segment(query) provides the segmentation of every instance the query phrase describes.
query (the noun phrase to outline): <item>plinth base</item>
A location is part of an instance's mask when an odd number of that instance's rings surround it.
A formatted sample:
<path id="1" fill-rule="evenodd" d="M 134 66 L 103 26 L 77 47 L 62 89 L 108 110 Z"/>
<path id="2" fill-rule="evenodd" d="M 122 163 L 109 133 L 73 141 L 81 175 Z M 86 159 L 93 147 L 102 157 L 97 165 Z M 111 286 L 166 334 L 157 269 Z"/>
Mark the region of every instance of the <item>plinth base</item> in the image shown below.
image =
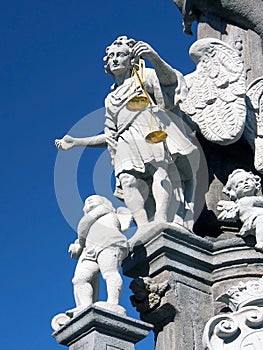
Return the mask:
<path id="1" fill-rule="evenodd" d="M 97 306 L 90 306 L 75 317 L 71 319 L 59 329 L 52 334 L 58 343 L 68 346 L 70 350 L 123 350 L 134 350 L 134 344 L 146 337 L 152 328 L 152 325 L 123 315 L 117 314 L 99 307 Z"/>

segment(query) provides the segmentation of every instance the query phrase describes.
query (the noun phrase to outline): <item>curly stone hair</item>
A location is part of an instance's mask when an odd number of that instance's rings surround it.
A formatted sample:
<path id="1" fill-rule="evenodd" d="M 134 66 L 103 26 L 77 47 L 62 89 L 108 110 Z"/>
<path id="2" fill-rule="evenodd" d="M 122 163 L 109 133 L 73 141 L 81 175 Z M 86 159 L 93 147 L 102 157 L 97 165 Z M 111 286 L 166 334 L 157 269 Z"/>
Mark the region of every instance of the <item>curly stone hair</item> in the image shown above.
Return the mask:
<path id="1" fill-rule="evenodd" d="M 261 190 L 261 179 L 259 176 L 255 175 L 251 172 L 246 171 L 243 169 L 235 169 L 228 177 L 228 179 L 226 184 L 223 189 L 223 192 L 229 196 L 231 200 L 235 200 L 236 198 L 236 194 L 235 190 L 236 182 L 235 178 L 237 175 L 244 174 L 254 182 L 256 188 L 255 193 L 255 195 L 259 193 Z"/>
<path id="2" fill-rule="evenodd" d="M 134 62 L 137 61 L 132 52 L 132 48 L 136 43 L 137 42 L 133 39 L 126 36 L 119 36 L 114 42 L 105 49 L 106 55 L 103 59 L 103 60 L 106 64 L 104 66 L 105 72 L 108 74 L 112 75 L 112 74 L 108 66 L 108 53 L 111 47 L 113 46 L 117 46 L 122 47 L 120 46 L 125 46 L 127 47 L 129 52 L 130 52 L 131 60 L 132 64 L 136 64 L 138 62 Z"/>

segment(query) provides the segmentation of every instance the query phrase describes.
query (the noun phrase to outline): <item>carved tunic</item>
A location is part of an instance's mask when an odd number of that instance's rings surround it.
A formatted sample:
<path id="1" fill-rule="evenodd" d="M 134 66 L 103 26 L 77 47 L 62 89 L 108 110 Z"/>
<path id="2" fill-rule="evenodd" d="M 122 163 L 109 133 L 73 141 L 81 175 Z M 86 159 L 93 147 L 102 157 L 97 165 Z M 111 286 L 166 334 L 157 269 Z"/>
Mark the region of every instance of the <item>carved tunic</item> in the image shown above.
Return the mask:
<path id="1" fill-rule="evenodd" d="M 128 255 L 128 245 L 126 237 L 121 233 L 120 228 L 120 223 L 115 213 L 108 213 L 105 215 L 103 215 L 93 222 L 92 222 L 87 234 L 86 240 L 85 247 L 81 256 L 80 260 L 92 260 L 96 261 L 98 256 L 101 251 L 107 248 L 113 247 L 118 249 L 124 257 Z"/>
<path id="2" fill-rule="evenodd" d="M 147 91 L 153 100 L 152 106 L 152 113 L 150 106 L 141 111 L 131 111 L 127 109 L 126 104 L 129 99 L 141 93 L 139 85 L 136 85 L 135 79 L 130 78 L 108 95 L 105 102 L 106 110 L 105 132 L 107 139 L 108 148 L 110 153 L 116 176 L 125 171 L 134 170 L 143 173 L 145 172 L 145 164 L 150 163 L 156 164 L 162 162 L 173 163 L 177 155 L 189 155 L 196 151 L 196 147 L 191 142 L 185 135 L 182 122 L 178 116 L 164 109 L 171 109 L 174 105 L 174 100 L 176 85 L 170 86 L 161 86 L 154 70 L 148 68 L 146 71 L 146 81 L 144 85 Z M 148 143 L 145 139 L 146 134 L 159 129 L 160 125 L 165 130 L 168 135 L 166 141 L 155 144 Z"/>

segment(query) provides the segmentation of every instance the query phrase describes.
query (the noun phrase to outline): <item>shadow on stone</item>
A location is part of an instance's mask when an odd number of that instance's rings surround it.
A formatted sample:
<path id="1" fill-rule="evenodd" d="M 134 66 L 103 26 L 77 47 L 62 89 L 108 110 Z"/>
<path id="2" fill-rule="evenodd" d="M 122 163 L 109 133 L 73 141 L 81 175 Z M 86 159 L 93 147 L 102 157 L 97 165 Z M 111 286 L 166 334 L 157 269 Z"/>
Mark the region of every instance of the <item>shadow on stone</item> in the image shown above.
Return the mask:
<path id="1" fill-rule="evenodd" d="M 150 312 L 148 312 L 141 314 L 141 320 L 145 322 L 146 322 L 150 321 L 154 326 L 154 330 L 155 334 L 157 334 L 162 331 L 164 327 L 168 325 L 169 323 L 174 322 L 174 319 L 177 312 L 176 308 L 171 304 L 169 303 L 165 303 L 165 304 Z"/>

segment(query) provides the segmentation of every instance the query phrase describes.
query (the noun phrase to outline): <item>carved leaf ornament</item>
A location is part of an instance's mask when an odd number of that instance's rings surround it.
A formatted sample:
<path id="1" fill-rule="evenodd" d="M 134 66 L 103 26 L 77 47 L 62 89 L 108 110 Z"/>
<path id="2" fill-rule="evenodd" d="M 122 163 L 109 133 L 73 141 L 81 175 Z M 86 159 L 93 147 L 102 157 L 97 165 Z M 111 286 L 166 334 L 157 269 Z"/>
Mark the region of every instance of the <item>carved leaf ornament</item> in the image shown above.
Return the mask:
<path id="1" fill-rule="evenodd" d="M 241 282 L 236 286 L 231 287 L 227 292 L 219 296 L 216 300 L 227 304 L 233 313 L 222 314 L 212 317 L 206 324 L 203 335 L 203 350 L 263 350 L 263 280 L 262 279 L 250 280 L 245 282 Z"/>
<path id="2" fill-rule="evenodd" d="M 196 71 L 190 74 L 185 77 L 189 91 L 186 98 L 181 105 L 182 109 L 198 127 L 203 136 L 208 140 L 219 144 L 226 145 L 236 142 L 242 134 L 244 129 L 246 117 L 246 108 L 245 95 L 246 91 L 245 82 L 245 70 L 237 51 L 221 41 L 213 38 L 206 38 L 197 41 L 191 47 L 189 51 L 190 55 L 197 65 Z"/>

